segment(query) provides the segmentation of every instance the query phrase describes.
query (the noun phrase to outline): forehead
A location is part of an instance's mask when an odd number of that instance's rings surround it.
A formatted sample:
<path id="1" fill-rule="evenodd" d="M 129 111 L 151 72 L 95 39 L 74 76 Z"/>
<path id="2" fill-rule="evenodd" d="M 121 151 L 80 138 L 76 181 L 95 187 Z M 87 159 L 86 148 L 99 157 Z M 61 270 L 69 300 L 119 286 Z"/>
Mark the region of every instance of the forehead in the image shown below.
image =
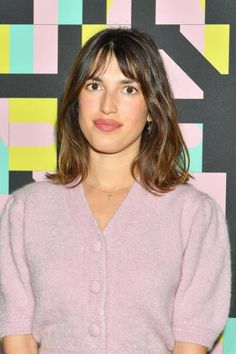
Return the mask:
<path id="1" fill-rule="evenodd" d="M 94 72 L 94 70 L 97 74 L 99 72 L 100 74 L 104 73 L 107 69 L 107 68 L 113 66 L 111 67 L 118 69 L 116 70 L 120 71 L 119 65 L 116 57 L 113 52 L 112 54 L 109 54 L 105 57 L 100 55 L 99 57 L 98 54 L 94 61 L 92 66 L 92 70 L 90 71 Z"/>
<path id="2" fill-rule="evenodd" d="M 119 63 L 119 58 L 118 60 L 115 54 L 115 53 L 111 51 L 107 53 L 100 51 L 96 56 L 92 64 L 92 66 L 88 74 L 89 77 L 94 76 L 96 73 L 96 76 L 101 75 L 107 70 L 108 66 L 111 66 L 120 73 L 124 75 L 126 77 L 132 78 L 132 79 L 136 78 L 136 74 L 132 64 L 130 64 L 126 58 L 123 58 L 121 63 Z"/>

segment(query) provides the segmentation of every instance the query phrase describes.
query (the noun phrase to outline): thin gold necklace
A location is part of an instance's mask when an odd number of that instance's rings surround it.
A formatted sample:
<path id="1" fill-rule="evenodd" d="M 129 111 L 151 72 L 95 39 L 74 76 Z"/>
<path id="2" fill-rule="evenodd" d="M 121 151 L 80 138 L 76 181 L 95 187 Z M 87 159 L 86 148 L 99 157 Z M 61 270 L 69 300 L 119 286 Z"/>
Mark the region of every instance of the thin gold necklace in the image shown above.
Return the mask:
<path id="1" fill-rule="evenodd" d="M 117 190 L 113 192 L 111 192 L 105 191 L 94 186 L 89 184 L 88 183 L 84 181 L 84 183 L 91 187 L 96 189 L 100 191 L 105 193 L 109 200 L 112 198 L 113 194 L 117 194 L 116 193 L 126 189 L 128 189 L 133 186 L 131 185 L 127 187 L 125 187 L 121 189 Z"/>

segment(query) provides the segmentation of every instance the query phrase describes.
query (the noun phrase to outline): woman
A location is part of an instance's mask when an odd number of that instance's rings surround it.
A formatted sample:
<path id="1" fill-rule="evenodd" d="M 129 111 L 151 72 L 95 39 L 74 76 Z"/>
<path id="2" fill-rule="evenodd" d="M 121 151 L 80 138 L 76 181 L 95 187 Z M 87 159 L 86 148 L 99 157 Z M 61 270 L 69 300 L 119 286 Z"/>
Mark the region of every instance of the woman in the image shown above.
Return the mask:
<path id="1" fill-rule="evenodd" d="M 230 302 L 231 276 L 230 248 L 226 221 L 218 204 L 208 195 L 196 189 L 189 183 L 189 155 L 178 125 L 175 105 L 162 60 L 156 45 L 151 37 L 136 29 L 114 28 L 101 31 L 88 40 L 79 53 L 71 70 L 61 104 L 57 127 L 60 140 L 59 165 L 56 174 L 47 174 L 45 181 L 29 184 L 12 193 L 4 209 L 1 224 L 1 308 L 0 331 L 5 347 L 10 347 L 16 337 L 24 347 L 31 345 L 31 353 L 50 354 L 70 353 L 159 354 L 199 354 L 211 349 L 227 320 Z"/>

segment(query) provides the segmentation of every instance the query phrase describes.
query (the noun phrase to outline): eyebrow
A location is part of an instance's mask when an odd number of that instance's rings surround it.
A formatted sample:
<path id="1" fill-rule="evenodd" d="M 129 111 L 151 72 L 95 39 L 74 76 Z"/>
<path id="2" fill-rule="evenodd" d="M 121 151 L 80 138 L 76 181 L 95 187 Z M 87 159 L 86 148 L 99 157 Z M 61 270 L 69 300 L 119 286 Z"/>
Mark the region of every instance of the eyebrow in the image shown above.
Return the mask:
<path id="1" fill-rule="evenodd" d="M 119 83 L 124 84 L 130 84 L 135 83 L 139 84 L 138 80 L 134 79 L 122 79 L 124 80 L 120 80 Z M 87 79 L 90 80 L 90 79 L 98 82 L 103 82 L 103 81 L 100 77 L 96 76 L 92 76 Z"/>

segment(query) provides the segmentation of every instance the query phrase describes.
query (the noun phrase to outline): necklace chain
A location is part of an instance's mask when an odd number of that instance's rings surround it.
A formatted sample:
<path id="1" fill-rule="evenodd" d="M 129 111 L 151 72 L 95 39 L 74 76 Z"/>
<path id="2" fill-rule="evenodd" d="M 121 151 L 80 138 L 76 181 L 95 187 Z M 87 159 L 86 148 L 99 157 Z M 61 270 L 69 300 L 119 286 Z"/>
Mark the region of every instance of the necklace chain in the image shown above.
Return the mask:
<path id="1" fill-rule="evenodd" d="M 105 191 L 94 186 L 89 184 L 88 183 L 84 181 L 84 183 L 91 187 L 96 189 L 100 191 L 105 193 L 109 200 L 110 200 L 113 195 L 114 194 L 120 191 L 128 189 L 133 185 L 126 187 L 122 188 L 118 190 L 111 192 Z"/>

